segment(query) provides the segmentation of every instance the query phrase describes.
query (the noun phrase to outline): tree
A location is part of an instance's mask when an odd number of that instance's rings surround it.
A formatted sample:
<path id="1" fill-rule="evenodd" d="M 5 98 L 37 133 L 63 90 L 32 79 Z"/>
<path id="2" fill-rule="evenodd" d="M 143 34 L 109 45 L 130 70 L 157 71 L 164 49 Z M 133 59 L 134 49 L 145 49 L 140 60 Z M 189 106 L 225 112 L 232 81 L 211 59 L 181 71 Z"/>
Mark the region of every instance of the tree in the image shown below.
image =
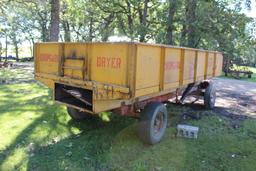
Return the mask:
<path id="1" fill-rule="evenodd" d="M 3 49 L 1 41 L 0 44 L 0 63 L 2 59 L 2 53 Z"/>
<path id="2" fill-rule="evenodd" d="M 143 9 L 139 8 L 138 9 L 139 16 L 140 22 L 140 36 L 139 41 L 141 42 L 145 42 L 145 37 L 147 33 L 147 27 L 148 23 L 147 25 L 148 21 L 147 23 L 148 11 L 148 6 L 149 0 L 144 0 L 143 7 Z"/>
<path id="3" fill-rule="evenodd" d="M 172 44 L 174 44 L 173 39 L 174 23 L 174 16 L 177 10 L 177 0 L 169 0 L 168 15 L 167 23 L 166 26 L 167 24 L 166 35 L 166 44 L 174 45 Z"/>
<path id="4" fill-rule="evenodd" d="M 200 0 L 168 0 L 164 1 L 154 0 L 58 0 L 17 0 L 15 1 L 5 0 L 0 1 L 0 31 L 3 38 L 7 37 L 11 44 L 18 49 L 22 42 L 27 41 L 32 45 L 37 41 L 57 41 L 59 40 L 68 42 L 77 41 L 107 41 L 111 35 L 125 36 L 132 41 L 163 43 L 174 45 L 179 45 L 214 50 L 218 50 L 224 52 L 225 58 L 242 63 L 246 63 L 255 62 L 255 39 L 252 38 L 253 33 L 248 28 L 253 21 L 249 18 L 243 15 L 241 11 L 244 7 L 250 8 L 250 0 L 239 1 L 217 0 L 210 1 Z M 11 16 L 17 19 L 10 22 Z M 3 32 L 3 28 L 7 28 L 8 32 Z"/>
<path id="5" fill-rule="evenodd" d="M 61 15 L 62 13 L 62 18 L 61 22 L 64 33 L 64 41 L 66 42 L 70 42 L 71 40 L 71 32 L 70 21 L 70 17 L 68 11 L 68 5 L 66 1 L 63 1 L 62 6 Z"/>
<path id="6" fill-rule="evenodd" d="M 51 15 L 50 32 L 50 41 L 58 41 L 59 39 L 59 22 L 60 24 L 59 11 L 60 5 L 59 0 L 51 0 Z"/>

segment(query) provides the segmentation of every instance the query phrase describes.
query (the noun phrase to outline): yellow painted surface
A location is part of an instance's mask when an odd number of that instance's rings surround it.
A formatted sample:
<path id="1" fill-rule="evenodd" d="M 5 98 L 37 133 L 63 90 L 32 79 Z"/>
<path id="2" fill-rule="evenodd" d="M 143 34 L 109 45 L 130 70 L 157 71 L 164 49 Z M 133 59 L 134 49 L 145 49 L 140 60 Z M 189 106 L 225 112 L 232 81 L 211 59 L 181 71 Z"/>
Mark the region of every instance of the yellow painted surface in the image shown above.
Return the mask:
<path id="1" fill-rule="evenodd" d="M 197 66 L 196 77 L 196 81 L 199 81 L 204 79 L 205 69 L 204 65 L 205 67 L 206 57 L 206 52 L 199 51 L 197 57 Z"/>
<path id="2" fill-rule="evenodd" d="M 164 91 L 165 89 L 169 89 L 180 86 L 179 85 L 180 68 L 181 56 L 181 49 L 167 48 L 165 48 L 165 53 L 164 70 Z"/>
<path id="3" fill-rule="evenodd" d="M 61 44 L 53 43 L 49 44 L 40 44 L 40 45 L 37 49 L 36 56 L 37 60 L 36 58 L 37 65 L 36 63 L 37 68 L 37 72 L 42 73 L 54 74 L 56 75 L 58 74 L 59 66 L 59 59 L 61 56 Z"/>
<path id="4" fill-rule="evenodd" d="M 65 43 L 64 46 L 64 54 L 65 58 L 83 58 L 87 57 L 87 44 L 85 43 Z"/>
<path id="5" fill-rule="evenodd" d="M 65 76 L 78 79 L 83 79 L 84 73 L 85 71 L 86 73 L 84 66 L 85 68 L 84 64 L 84 60 L 78 59 L 80 60 L 76 59 L 66 59 L 64 62 L 64 76 Z"/>
<path id="6" fill-rule="evenodd" d="M 194 80 L 195 64 L 196 51 L 192 50 L 185 50 L 184 59 L 184 66 L 183 81 L 183 85 L 186 84 L 192 83 Z"/>
<path id="7" fill-rule="evenodd" d="M 152 46 L 148 46 L 140 45 L 137 48 L 137 56 L 136 61 L 137 59 L 136 74 L 136 97 L 149 94 L 148 93 L 148 92 L 153 93 L 159 91 L 160 81 L 160 66 L 161 52 L 161 48 Z M 158 88 L 153 88 L 153 87 L 157 87 Z"/>
<path id="8" fill-rule="evenodd" d="M 110 109 L 114 109 L 120 107 L 120 106 L 123 101 L 124 100 L 98 100 L 100 101 L 95 101 L 94 104 L 94 109 L 95 113 L 99 113 L 103 111 L 108 111 Z"/>
<path id="9" fill-rule="evenodd" d="M 207 71 L 207 78 L 211 78 L 213 75 L 214 60 L 214 53 L 209 53 L 208 56 Z"/>
<path id="10" fill-rule="evenodd" d="M 220 53 L 217 53 L 219 54 L 216 54 L 216 63 L 215 76 L 220 76 L 222 73 L 223 57 L 224 56 Z"/>
<path id="11" fill-rule="evenodd" d="M 48 87 L 48 88 L 53 89 L 54 89 L 54 81 L 52 79 L 48 79 L 37 77 L 36 78 L 36 79 Z"/>
<path id="12" fill-rule="evenodd" d="M 120 106 L 123 100 L 132 102 L 135 98 L 144 99 L 152 95 L 175 91 L 176 89 L 196 81 L 201 81 L 212 77 L 221 75 L 222 69 L 223 57 L 221 53 L 187 48 L 174 47 L 161 45 L 156 45 L 136 43 L 38 43 L 35 48 L 35 71 L 36 79 L 42 82 L 52 89 L 55 81 L 61 83 L 93 90 L 94 108 L 93 112 L 100 112 L 115 108 Z"/>
<path id="13" fill-rule="evenodd" d="M 90 53 L 89 51 L 90 56 L 91 64 L 90 62 L 91 72 L 91 80 L 106 83 L 120 85 L 126 85 L 127 81 L 127 63 L 128 45 L 124 44 L 109 44 L 101 43 L 99 44 L 95 43 L 97 44 L 92 44 L 90 47 Z"/>

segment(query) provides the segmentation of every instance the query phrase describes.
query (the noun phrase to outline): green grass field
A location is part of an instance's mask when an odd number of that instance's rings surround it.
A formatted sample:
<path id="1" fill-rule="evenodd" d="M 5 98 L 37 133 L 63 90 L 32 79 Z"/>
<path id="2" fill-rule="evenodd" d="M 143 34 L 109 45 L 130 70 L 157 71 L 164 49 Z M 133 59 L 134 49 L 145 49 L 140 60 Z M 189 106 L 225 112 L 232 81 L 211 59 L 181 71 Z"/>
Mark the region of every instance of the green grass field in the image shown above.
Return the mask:
<path id="1" fill-rule="evenodd" d="M 238 128 L 234 129 L 231 123 L 232 120 L 210 111 L 200 110 L 196 112 L 202 114 L 202 119 L 198 120 L 182 120 L 180 116 L 191 108 L 172 105 L 168 105 L 168 109 L 170 125 L 162 142 L 153 146 L 143 144 L 138 138 L 136 134 L 136 120 L 111 114 L 109 122 L 105 122 L 100 119 L 96 119 L 79 123 L 73 122 L 67 114 L 65 107 L 54 103 L 51 98 L 52 94 L 46 87 L 34 81 L 31 72 L 30 74 L 21 69 L 7 70 L 0 70 L 0 78 L 8 80 L 6 84 L 0 84 L 0 170 L 30 170 L 34 171 L 59 170 L 68 170 L 72 171 L 81 170 L 86 170 L 90 171 L 98 170 L 102 171 L 109 170 L 161 171 L 172 170 L 233 170 L 256 170 L 256 121 L 252 119 L 248 119 L 241 121 Z M 185 123 L 200 127 L 198 139 L 176 138 L 176 124 Z M 21 81 L 12 83 L 17 78 Z M 26 77 L 26 83 L 21 79 Z"/>

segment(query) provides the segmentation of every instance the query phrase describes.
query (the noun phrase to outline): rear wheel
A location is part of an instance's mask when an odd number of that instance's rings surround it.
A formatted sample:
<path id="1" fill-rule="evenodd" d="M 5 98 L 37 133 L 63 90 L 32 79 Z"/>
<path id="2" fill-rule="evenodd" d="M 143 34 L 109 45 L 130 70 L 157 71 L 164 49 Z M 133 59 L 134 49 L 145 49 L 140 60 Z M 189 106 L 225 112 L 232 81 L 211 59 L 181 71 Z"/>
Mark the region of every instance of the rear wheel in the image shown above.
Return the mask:
<path id="1" fill-rule="evenodd" d="M 89 113 L 80 111 L 77 109 L 69 107 L 67 107 L 67 111 L 70 116 L 73 120 L 78 121 L 82 120 L 91 119 L 93 116 Z"/>
<path id="2" fill-rule="evenodd" d="M 204 96 L 204 104 L 207 110 L 208 109 L 213 109 L 215 105 L 216 97 L 216 90 L 213 85 L 214 84 L 210 83 L 209 84 L 205 91 Z"/>
<path id="3" fill-rule="evenodd" d="M 157 102 L 147 104 L 144 110 L 142 111 L 140 119 L 138 126 L 138 134 L 141 140 L 146 143 L 149 144 L 155 144 L 159 142 L 162 138 L 165 132 L 167 126 L 167 122 L 168 118 L 167 110 L 164 104 Z"/>

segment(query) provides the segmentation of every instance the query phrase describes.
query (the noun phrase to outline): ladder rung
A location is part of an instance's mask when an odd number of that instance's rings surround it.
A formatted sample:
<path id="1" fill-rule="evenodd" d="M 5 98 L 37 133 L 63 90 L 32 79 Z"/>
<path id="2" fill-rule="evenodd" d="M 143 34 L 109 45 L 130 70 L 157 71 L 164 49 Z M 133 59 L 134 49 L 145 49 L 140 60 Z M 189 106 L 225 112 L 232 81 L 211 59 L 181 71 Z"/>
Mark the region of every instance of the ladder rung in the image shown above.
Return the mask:
<path id="1" fill-rule="evenodd" d="M 62 67 L 65 69 L 78 70 L 84 70 L 84 67 L 75 67 L 67 66 Z"/>
<path id="2" fill-rule="evenodd" d="M 71 57 L 67 57 L 64 59 L 77 60 L 84 60 L 86 58 L 82 57 L 77 57 L 75 58 Z"/>

